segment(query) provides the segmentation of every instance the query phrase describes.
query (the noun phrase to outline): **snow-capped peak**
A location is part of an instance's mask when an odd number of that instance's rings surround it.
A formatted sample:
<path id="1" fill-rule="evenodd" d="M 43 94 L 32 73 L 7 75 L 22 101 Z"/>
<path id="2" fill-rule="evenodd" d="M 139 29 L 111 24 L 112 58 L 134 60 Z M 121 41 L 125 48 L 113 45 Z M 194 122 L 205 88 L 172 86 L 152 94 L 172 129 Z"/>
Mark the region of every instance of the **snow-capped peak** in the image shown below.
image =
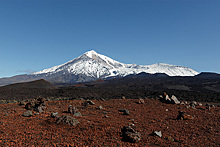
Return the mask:
<path id="1" fill-rule="evenodd" d="M 99 78 L 104 78 L 116 76 L 126 76 L 130 74 L 137 74 L 143 72 L 155 74 L 153 73 L 165 73 L 170 76 L 194 76 L 198 74 L 198 72 L 197 72 L 192 69 L 186 67 L 159 63 L 151 65 L 144 65 L 128 64 L 124 64 L 114 60 L 106 56 L 99 54 L 93 50 L 92 50 L 85 53 L 79 57 L 72 60 L 64 64 L 60 65 L 34 73 L 36 75 L 42 74 L 46 74 L 46 76 L 55 75 L 53 74 L 60 75 L 69 74 L 77 76 L 84 76 L 89 77 L 94 79 Z"/>
<path id="2" fill-rule="evenodd" d="M 92 57 L 99 54 L 93 50 L 89 51 L 83 54 L 91 58 L 94 58 Z"/>

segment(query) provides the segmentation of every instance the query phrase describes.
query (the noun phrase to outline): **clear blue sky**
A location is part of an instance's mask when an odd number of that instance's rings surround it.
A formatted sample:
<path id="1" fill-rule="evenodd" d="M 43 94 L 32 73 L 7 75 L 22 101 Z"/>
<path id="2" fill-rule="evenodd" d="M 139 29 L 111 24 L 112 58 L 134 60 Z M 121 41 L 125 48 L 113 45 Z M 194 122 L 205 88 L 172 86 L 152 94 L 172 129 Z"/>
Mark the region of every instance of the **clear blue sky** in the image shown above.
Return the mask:
<path id="1" fill-rule="evenodd" d="M 176 65 L 180 65 L 192 68 L 199 72 L 205 71 L 216 72 L 220 73 L 220 0 L 0 0 L 0 77 L 6 77 L 40 70 L 64 63 L 92 49 L 123 63 L 134 63 L 142 65 L 148 65 L 156 63 L 166 63 Z"/>

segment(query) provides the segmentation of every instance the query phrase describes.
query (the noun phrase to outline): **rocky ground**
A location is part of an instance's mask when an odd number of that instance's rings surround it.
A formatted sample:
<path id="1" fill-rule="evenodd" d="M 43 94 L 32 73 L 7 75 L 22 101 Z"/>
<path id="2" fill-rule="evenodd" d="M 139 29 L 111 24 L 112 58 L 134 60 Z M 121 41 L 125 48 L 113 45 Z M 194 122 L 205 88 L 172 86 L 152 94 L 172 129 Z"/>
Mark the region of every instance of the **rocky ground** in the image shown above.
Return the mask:
<path id="1" fill-rule="evenodd" d="M 27 117 L 22 116 L 23 113 L 27 111 L 24 105 L 18 105 L 18 103 L 10 104 L 0 104 L 0 146 L 84 146 L 220 146 L 220 107 L 212 107 L 208 109 L 204 106 L 196 106 L 196 108 L 186 108 L 186 105 L 167 104 L 155 99 L 144 99 L 143 104 L 138 104 L 138 99 L 111 99 L 109 100 L 93 100 L 94 105 L 84 103 L 86 100 L 73 100 L 51 101 L 46 101 L 46 109 L 42 112 L 37 112 L 30 110 L 33 112 L 33 116 Z M 135 143 L 133 143 L 128 140 L 123 139 L 121 129 L 125 126 L 130 126 L 141 135 L 139 139 L 141 139 Z M 60 117 L 64 115 L 72 116 L 80 122 L 74 126 L 63 123 L 57 123 L 57 118 L 50 117 L 53 112 L 57 112 Z M 177 120 L 178 111 L 182 111 L 194 118 L 190 120 Z M 82 116 L 74 116 L 68 112 L 69 105 L 78 109 Z M 154 131 L 161 131 L 162 137 L 153 134 Z M 128 110 L 128 114 L 124 115 L 125 112 L 121 111 L 123 109 Z"/>

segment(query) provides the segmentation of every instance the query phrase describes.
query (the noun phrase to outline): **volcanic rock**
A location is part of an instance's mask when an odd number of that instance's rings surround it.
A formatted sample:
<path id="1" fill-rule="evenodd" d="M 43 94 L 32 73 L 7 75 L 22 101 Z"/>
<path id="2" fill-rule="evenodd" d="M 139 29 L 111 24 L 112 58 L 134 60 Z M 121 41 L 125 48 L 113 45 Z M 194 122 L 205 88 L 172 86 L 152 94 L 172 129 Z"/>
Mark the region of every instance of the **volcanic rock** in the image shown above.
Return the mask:
<path id="1" fill-rule="evenodd" d="M 177 117 L 177 119 L 182 120 L 189 120 L 194 119 L 194 117 L 190 115 L 186 114 L 184 113 L 186 112 L 178 111 L 179 113 Z"/>
<path id="2" fill-rule="evenodd" d="M 153 134 L 158 136 L 161 137 L 162 137 L 162 135 L 161 131 L 154 131 Z"/>
<path id="3" fill-rule="evenodd" d="M 142 99 L 140 98 L 138 102 L 138 104 L 144 104 L 144 99 Z"/>
<path id="4" fill-rule="evenodd" d="M 81 104 L 86 107 L 89 105 L 95 105 L 95 103 L 93 101 L 89 100 L 88 100 L 83 103 Z"/>
<path id="5" fill-rule="evenodd" d="M 26 105 L 26 102 L 24 101 L 22 101 L 18 104 L 21 105 Z"/>
<path id="6" fill-rule="evenodd" d="M 133 128 L 129 126 L 125 126 L 121 129 L 122 137 L 123 137 L 122 140 L 128 142 L 135 143 L 139 142 L 141 138 L 140 139 L 141 135 L 141 134 L 133 129 Z"/>
<path id="7" fill-rule="evenodd" d="M 82 116 L 82 114 L 78 111 L 76 107 L 72 107 L 72 105 L 69 105 L 68 109 L 68 113 L 73 114 L 73 116 Z"/>
<path id="8" fill-rule="evenodd" d="M 54 112 L 56 113 L 51 113 L 51 117 L 54 118 L 59 118 L 58 112 Z"/>
<path id="9" fill-rule="evenodd" d="M 59 117 L 56 122 L 58 124 L 62 122 L 63 123 L 68 124 L 72 126 L 75 126 L 80 123 L 79 122 L 77 119 L 67 115 L 62 115 L 64 116 Z"/>
<path id="10" fill-rule="evenodd" d="M 102 106 L 98 106 L 97 108 L 98 110 L 102 110 L 104 108 Z"/>
<path id="11" fill-rule="evenodd" d="M 22 116 L 26 117 L 30 117 L 33 116 L 32 111 L 27 111 L 23 113 Z"/>
<path id="12" fill-rule="evenodd" d="M 172 95 L 171 99 L 171 103 L 176 104 L 180 104 L 180 101 L 175 97 L 177 96 Z"/>
<path id="13" fill-rule="evenodd" d="M 42 107 L 44 106 L 37 106 L 35 109 L 35 111 L 42 113 L 43 112 L 43 108 Z"/>
<path id="14" fill-rule="evenodd" d="M 129 113 L 130 115 L 129 110 L 125 109 L 121 109 L 117 111 L 122 112 L 123 112 L 123 115 L 129 115 Z"/>

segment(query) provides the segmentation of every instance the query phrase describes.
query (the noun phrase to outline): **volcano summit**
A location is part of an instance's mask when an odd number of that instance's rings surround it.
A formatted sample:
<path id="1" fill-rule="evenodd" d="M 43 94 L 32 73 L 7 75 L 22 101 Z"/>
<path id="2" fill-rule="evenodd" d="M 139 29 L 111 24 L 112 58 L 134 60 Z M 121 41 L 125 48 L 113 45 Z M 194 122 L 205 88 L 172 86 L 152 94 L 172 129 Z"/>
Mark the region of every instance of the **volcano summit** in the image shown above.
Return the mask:
<path id="1" fill-rule="evenodd" d="M 47 69 L 27 75 L 22 75 L 16 76 L 9 78 L 4 78 L 0 79 L 0 85 L 4 85 L 21 82 L 26 82 L 40 79 L 44 79 L 51 82 L 68 83 L 83 82 L 90 81 L 98 79 L 103 79 L 113 77 L 122 77 L 133 74 L 138 74 L 144 72 L 152 74 L 159 73 L 164 73 L 170 76 L 194 76 L 199 73 L 194 70 L 186 67 L 166 64 L 162 63 L 159 63 L 151 65 L 124 64 L 114 60 L 106 56 L 99 54 L 93 50 L 91 50 L 76 58 L 64 64 L 60 65 Z"/>

